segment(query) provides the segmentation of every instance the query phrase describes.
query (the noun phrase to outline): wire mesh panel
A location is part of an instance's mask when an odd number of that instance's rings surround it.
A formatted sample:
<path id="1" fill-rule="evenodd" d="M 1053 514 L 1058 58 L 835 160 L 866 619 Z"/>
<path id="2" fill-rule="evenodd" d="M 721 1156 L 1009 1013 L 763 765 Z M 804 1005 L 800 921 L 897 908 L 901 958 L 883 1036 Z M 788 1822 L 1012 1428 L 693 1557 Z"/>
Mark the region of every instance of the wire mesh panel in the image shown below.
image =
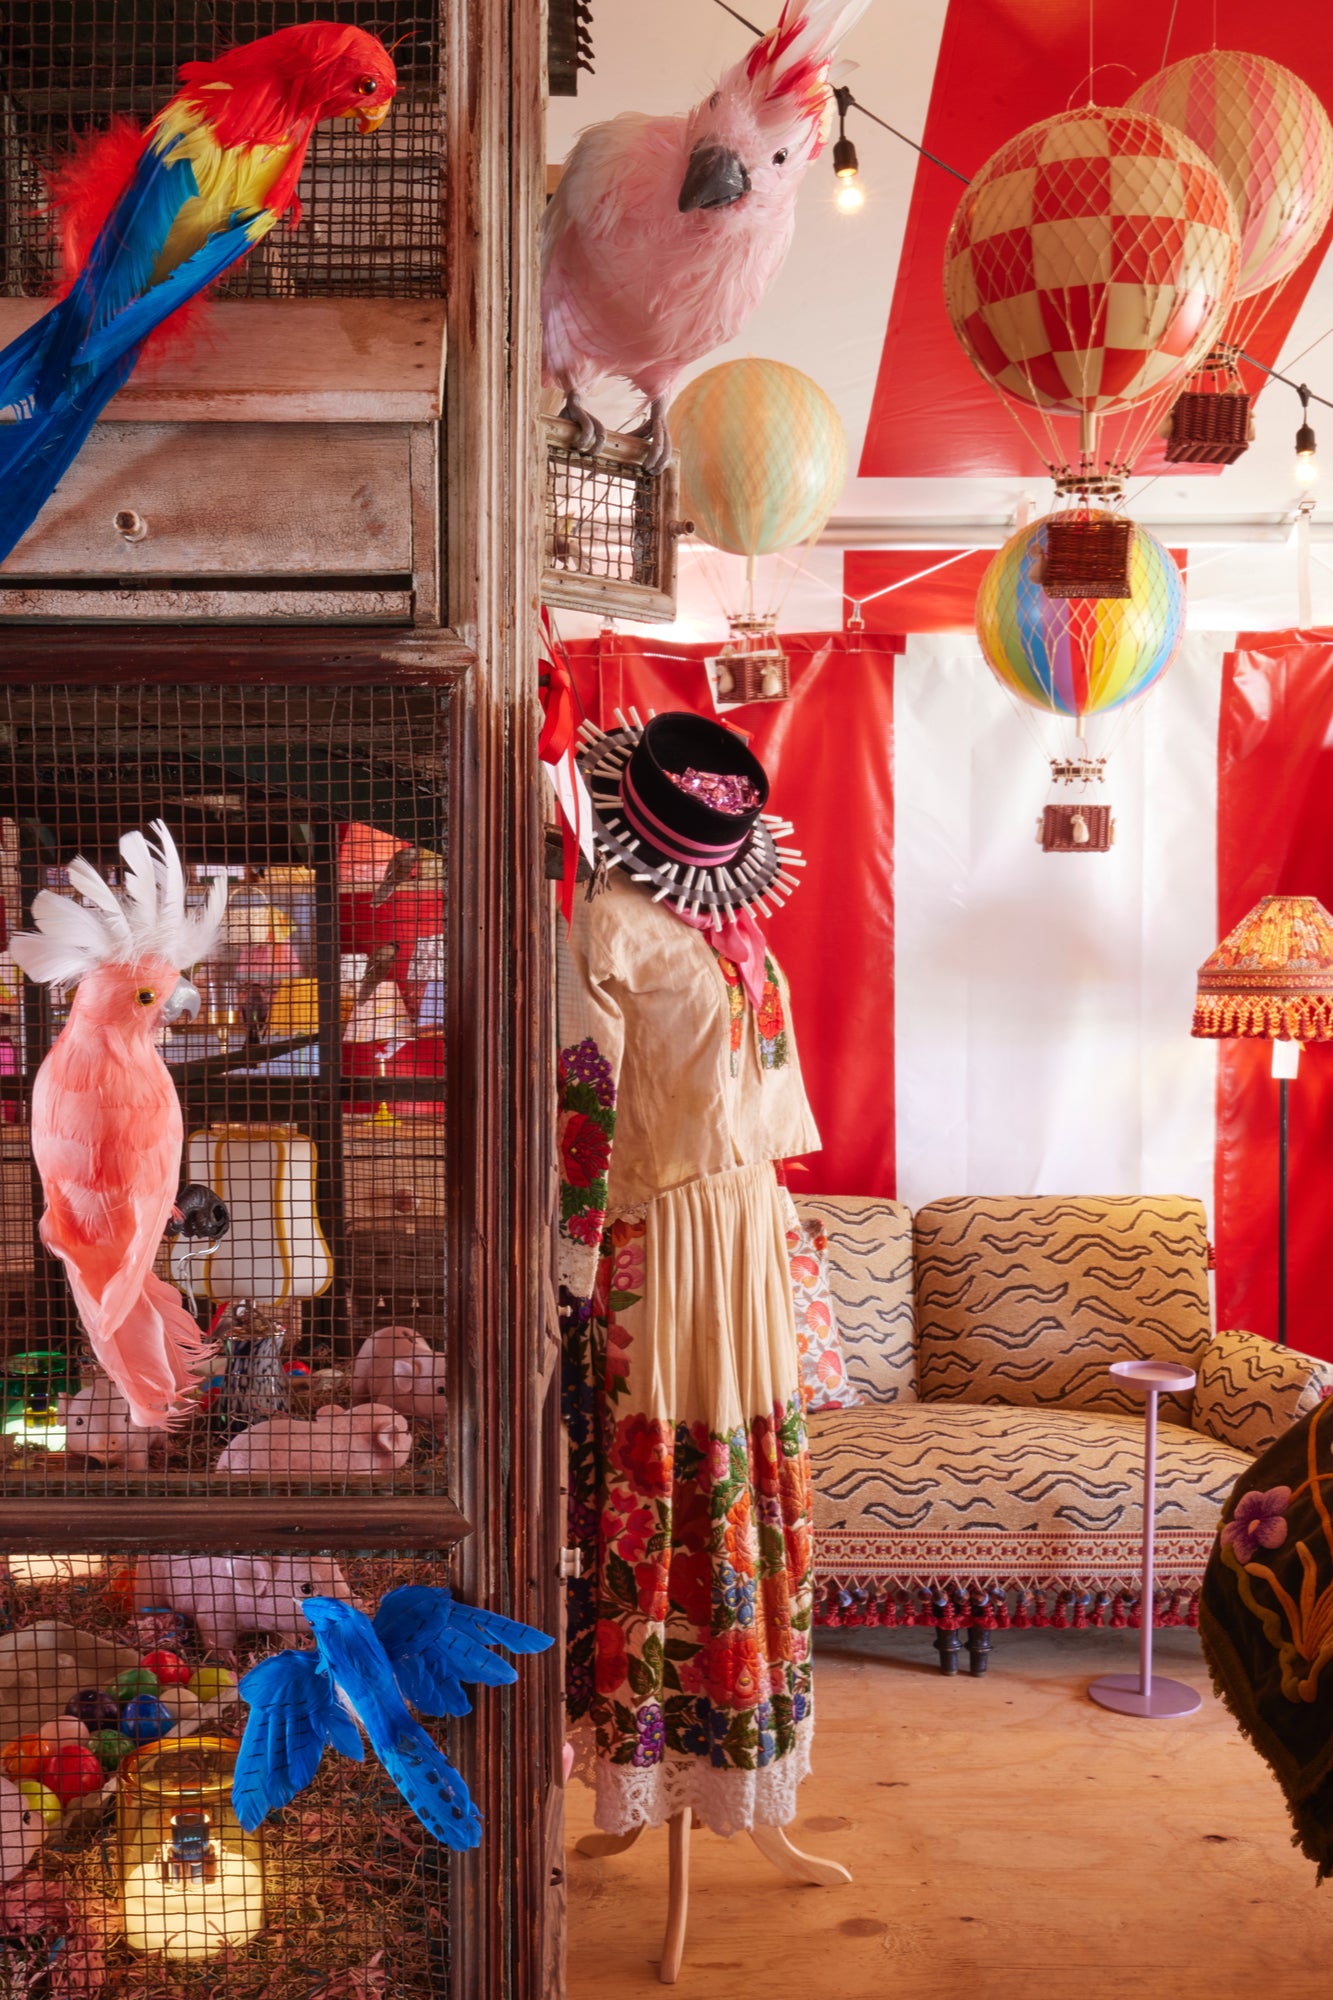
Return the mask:
<path id="1" fill-rule="evenodd" d="M 642 469 L 647 446 L 643 440 L 611 434 L 593 454 L 574 450 L 575 424 L 562 418 L 544 418 L 547 454 L 544 505 L 544 562 L 541 597 L 546 604 L 666 623 L 675 618 L 676 541 L 685 528 L 677 519 L 678 479 L 675 461 L 656 479 Z"/>
<path id="2" fill-rule="evenodd" d="M 0 12 L 0 290 L 11 296 L 42 295 L 58 270 L 56 240 L 46 208 L 46 174 L 77 137 L 120 116 L 146 123 L 173 95 L 179 67 L 313 16 L 302 0 L 7 0 Z M 374 136 L 360 135 L 345 121 L 325 122 L 314 134 L 299 190 L 305 213 L 295 230 L 282 225 L 226 278 L 219 291 L 230 296 L 338 295 L 429 298 L 442 291 L 440 7 L 435 0 L 320 0 L 317 17 L 363 27 L 392 45 L 400 86 L 390 117 Z"/>
<path id="3" fill-rule="evenodd" d="M 52 687 L 0 692 L 0 878 L 7 934 L 33 926 L 33 899 L 44 890 L 88 907 L 69 880 L 69 862 L 83 854 L 114 890 L 129 893 L 120 839 L 161 819 L 179 852 L 194 908 L 220 875 L 228 894 L 216 947 L 190 974 L 199 1007 L 134 1038 L 134 969 L 116 965 L 54 990 L 23 978 L 9 952 L 0 950 L 0 1484 L 9 1493 L 444 1491 L 445 1344 L 447 696 L 434 688 Z M 102 1032 L 135 1078 L 166 1069 L 181 1108 L 184 1142 L 174 1206 L 142 1287 L 114 1306 L 98 1272 L 133 1261 L 121 1221 L 127 1203 L 165 1198 L 148 1133 L 127 1168 L 105 1164 L 136 1138 L 119 1082 L 101 1089 Z M 157 1336 L 139 1308 L 166 1293 L 188 1309 L 185 1340 L 206 1339 L 174 1423 L 146 1426 L 132 1411 L 134 1381 L 143 1401 Z M 64 1262 L 45 1248 L 38 1226 L 47 1199 L 32 1148 L 73 1143 L 89 1165 L 53 1182 Z M 72 1080 L 81 1060 L 94 1062 L 91 1106 Z M 36 1123 L 33 1084 L 58 1035 Z"/>
<path id="4" fill-rule="evenodd" d="M 350 1601 L 372 1616 L 385 1593 L 403 1584 L 447 1584 L 441 1563 L 416 1555 L 17 1555 L 0 1558 L 0 1991 L 10 2000 L 102 1995 L 111 2000 L 418 2000 L 446 1990 L 448 1851 L 413 1813 L 372 1750 L 358 1763 L 329 1750 L 312 1782 L 253 1831 L 240 1825 L 230 1795 L 237 1747 L 248 1713 L 236 1680 L 261 1657 L 314 1642 L 298 1603 L 315 1593 Z M 420 1727 L 448 1757 L 446 1725 L 420 1716 Z"/>

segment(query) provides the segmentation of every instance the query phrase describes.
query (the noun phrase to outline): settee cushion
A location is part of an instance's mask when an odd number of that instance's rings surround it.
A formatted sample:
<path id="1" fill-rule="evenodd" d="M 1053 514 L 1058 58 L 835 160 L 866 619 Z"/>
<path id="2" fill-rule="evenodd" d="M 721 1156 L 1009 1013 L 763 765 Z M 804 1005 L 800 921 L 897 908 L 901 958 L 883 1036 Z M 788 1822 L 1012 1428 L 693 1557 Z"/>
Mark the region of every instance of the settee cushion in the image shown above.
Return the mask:
<path id="1" fill-rule="evenodd" d="M 1248 1332 L 1222 1330 L 1204 1350 L 1199 1364 L 1194 1406 L 1194 1427 L 1202 1433 L 1258 1455 L 1333 1390 L 1333 1365 L 1294 1350 L 1277 1348 L 1273 1343 Z"/>
<path id="2" fill-rule="evenodd" d="M 1210 1335 L 1204 1210 L 1197 1201 L 1174 1197 L 971 1199 L 938 1200 L 917 1211 L 914 1222 L 919 1388 L 924 1399 L 1015 1405 L 1033 1409 L 1094 1410 L 1138 1417 L 1143 1399 L 1109 1375 L 1110 1363 L 1131 1357 L 1169 1361 L 1195 1368 Z M 1162 1397 L 1161 1417 L 1189 1424 L 1191 1398 Z"/>
<path id="3" fill-rule="evenodd" d="M 818 1580 L 922 1588 L 953 1584 L 1044 1589 L 1076 1582 L 1110 1591 L 1134 1589 L 1140 1572 L 1144 1433 L 1141 1417 L 921 1402 L 813 1415 L 809 1421 L 813 1484 L 816 1569 Z M 1230 1488 L 1252 1462 L 1249 1454 L 1170 1423 L 1159 1428 L 1156 1543 L 1159 1580 L 1164 1587 L 1197 1590 Z"/>
<path id="4" fill-rule="evenodd" d="M 912 1218 L 906 1205 L 884 1200 L 851 1196 L 797 1196 L 795 1203 L 803 1223 L 819 1222 L 827 1239 L 826 1266 L 834 1301 L 847 1376 L 864 1400 L 880 1404 L 917 1399 L 913 1291 Z"/>

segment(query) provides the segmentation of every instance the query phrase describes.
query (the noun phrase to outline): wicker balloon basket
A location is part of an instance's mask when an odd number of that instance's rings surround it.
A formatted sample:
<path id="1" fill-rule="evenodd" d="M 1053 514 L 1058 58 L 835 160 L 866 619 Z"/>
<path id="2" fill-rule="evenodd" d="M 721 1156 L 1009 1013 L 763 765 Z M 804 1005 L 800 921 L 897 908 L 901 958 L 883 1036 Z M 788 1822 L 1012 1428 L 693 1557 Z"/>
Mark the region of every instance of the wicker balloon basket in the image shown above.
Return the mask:
<path id="1" fill-rule="evenodd" d="M 1134 529 L 1132 521 L 1122 515 L 1080 508 L 1051 518 L 1047 525 L 1042 586 L 1048 596 L 1063 599 L 1129 598 L 1131 590 L 1129 569 Z"/>
<path id="2" fill-rule="evenodd" d="M 1252 399 L 1244 387 L 1231 351 L 1216 349 L 1171 409 L 1165 449 L 1166 462 L 1224 465 L 1235 462 L 1248 448 L 1253 436 Z"/>

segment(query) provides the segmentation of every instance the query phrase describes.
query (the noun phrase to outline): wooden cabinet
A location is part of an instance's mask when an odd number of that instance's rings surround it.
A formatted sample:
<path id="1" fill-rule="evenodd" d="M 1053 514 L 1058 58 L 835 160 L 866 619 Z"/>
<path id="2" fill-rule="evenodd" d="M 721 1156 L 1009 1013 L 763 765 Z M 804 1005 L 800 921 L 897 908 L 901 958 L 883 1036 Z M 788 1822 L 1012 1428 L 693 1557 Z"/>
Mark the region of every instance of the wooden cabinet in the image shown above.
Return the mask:
<path id="1" fill-rule="evenodd" d="M 258 617 L 431 626 L 439 624 L 439 441 L 445 345 L 445 302 L 343 299 L 222 302 L 177 352 L 145 361 L 98 425 L 40 517 L 0 569 L 0 621 L 118 620 L 248 622 Z M 0 300 L 0 345 L 41 310 L 32 301 Z"/>

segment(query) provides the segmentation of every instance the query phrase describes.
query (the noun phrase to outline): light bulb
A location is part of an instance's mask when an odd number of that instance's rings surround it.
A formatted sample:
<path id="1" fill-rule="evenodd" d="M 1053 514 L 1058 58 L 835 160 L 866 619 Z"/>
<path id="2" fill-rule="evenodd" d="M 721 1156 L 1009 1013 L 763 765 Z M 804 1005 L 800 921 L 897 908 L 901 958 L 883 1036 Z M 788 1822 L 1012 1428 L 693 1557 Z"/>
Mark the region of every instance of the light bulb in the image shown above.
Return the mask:
<path id="1" fill-rule="evenodd" d="M 1294 475 L 1297 483 L 1306 488 L 1312 487 L 1317 481 L 1319 472 L 1316 455 L 1316 440 L 1314 431 L 1307 421 L 1303 421 L 1296 434 L 1295 444 L 1296 452 Z M 1301 390 L 1303 419 L 1307 411 L 1307 392 Z"/>
<path id="2" fill-rule="evenodd" d="M 855 173 L 839 177 L 835 204 L 842 213 L 855 213 L 863 207 L 865 202 L 865 194 Z"/>

